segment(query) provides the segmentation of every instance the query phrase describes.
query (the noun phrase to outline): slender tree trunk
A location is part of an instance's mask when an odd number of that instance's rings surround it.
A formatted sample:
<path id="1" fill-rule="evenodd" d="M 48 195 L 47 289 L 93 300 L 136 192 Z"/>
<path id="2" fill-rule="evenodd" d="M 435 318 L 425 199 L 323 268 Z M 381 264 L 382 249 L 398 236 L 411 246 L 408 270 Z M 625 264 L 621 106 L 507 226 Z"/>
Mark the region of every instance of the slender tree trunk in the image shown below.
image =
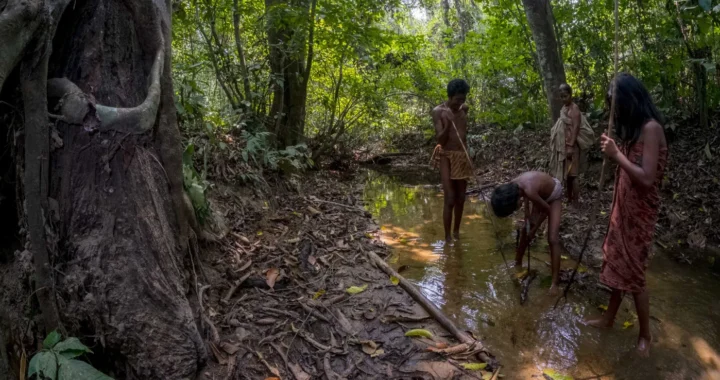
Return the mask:
<path id="1" fill-rule="evenodd" d="M 556 38 L 554 31 L 552 9 L 548 0 L 523 0 L 523 3 L 526 15 L 533 37 L 538 57 L 538 61 L 548 103 L 549 113 L 553 124 L 559 116 L 562 105 L 559 95 L 559 86 L 566 82 L 565 74 L 560 55 Z"/>
<path id="2" fill-rule="evenodd" d="M 68 8 L 69 0 L 11 0 L 0 12 L 0 83 L 19 83 L 25 115 L 24 193 L 18 195 L 23 201 L 29 245 L 35 261 L 35 288 L 47 329 L 54 329 L 61 321 L 70 335 L 95 337 L 94 350 L 119 364 L 118 377 L 132 379 L 192 379 L 207 355 L 185 291 L 184 265 L 188 236 L 188 215 L 182 183 L 181 146 L 174 105 L 170 62 L 171 54 L 169 2 L 162 0 L 77 0 Z M 49 131 L 56 128 L 63 144 L 50 144 Z M 19 78 L 5 81 L 14 72 Z M 49 119 L 48 109 L 58 116 Z"/>
<path id="3" fill-rule="evenodd" d="M 277 147 L 283 147 L 297 144 L 304 139 L 304 122 L 307 92 L 307 78 L 310 74 L 308 68 L 312 61 L 312 42 L 307 40 L 313 33 L 315 4 L 306 0 L 265 0 L 267 19 L 267 32 L 270 51 L 270 62 L 273 78 L 271 82 L 273 93 L 269 124 L 271 132 L 275 134 Z M 295 7 L 309 14 L 309 24 L 307 29 L 290 27 L 282 20 L 275 7 L 281 5 Z M 293 39 L 305 41 L 300 47 L 294 47 L 290 44 Z M 296 38 L 295 33 L 302 33 L 307 34 L 302 38 Z"/>
<path id="4" fill-rule="evenodd" d="M 707 71 L 702 61 L 708 61 L 711 56 L 711 49 L 708 47 L 705 48 L 693 49 L 688 48 L 690 57 L 699 61 L 692 62 L 692 69 L 694 77 L 694 86 L 696 110 L 700 127 L 705 128 L 709 128 L 709 111 L 707 93 L 707 81 L 708 83 Z"/>
<path id="5" fill-rule="evenodd" d="M 238 0 L 233 0 L 233 19 L 234 37 L 241 70 L 241 74 L 243 77 L 244 97 L 252 103 L 253 101 L 250 97 L 251 91 L 249 75 L 247 67 L 245 55 L 241 38 L 239 20 L 240 21 Z"/>

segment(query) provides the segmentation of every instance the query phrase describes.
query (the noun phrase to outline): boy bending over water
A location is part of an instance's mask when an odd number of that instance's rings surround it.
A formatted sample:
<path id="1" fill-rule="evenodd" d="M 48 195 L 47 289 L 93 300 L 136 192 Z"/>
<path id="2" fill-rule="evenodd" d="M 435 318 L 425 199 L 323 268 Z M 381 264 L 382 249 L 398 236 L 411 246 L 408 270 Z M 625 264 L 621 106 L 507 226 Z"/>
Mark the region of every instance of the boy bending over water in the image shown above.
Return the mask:
<path id="1" fill-rule="evenodd" d="M 562 204 L 563 188 L 559 180 L 543 172 L 532 171 L 524 173 L 508 183 L 497 187 L 491 195 L 491 205 L 495 214 L 499 217 L 507 217 L 517 210 L 522 203 L 524 205 L 525 225 L 521 232 L 520 239 L 516 253 L 516 265 L 522 265 L 522 259 L 527 247 L 545 218 L 549 216 L 548 229 L 548 242 L 550 247 L 552 274 L 552 285 L 550 289 L 550 294 L 558 294 L 558 288 L 560 261 L 560 254 L 559 232 Z"/>

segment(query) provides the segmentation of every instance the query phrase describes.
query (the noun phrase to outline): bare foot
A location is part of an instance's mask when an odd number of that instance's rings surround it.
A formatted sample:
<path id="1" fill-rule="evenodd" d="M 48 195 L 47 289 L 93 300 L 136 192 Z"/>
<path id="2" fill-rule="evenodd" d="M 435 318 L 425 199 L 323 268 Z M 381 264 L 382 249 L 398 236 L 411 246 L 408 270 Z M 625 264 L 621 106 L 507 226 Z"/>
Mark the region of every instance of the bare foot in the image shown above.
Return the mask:
<path id="1" fill-rule="evenodd" d="M 455 240 L 459 240 L 460 238 L 460 236 L 459 231 L 455 231 L 454 233 L 453 231 L 453 236 Z"/>
<path id="2" fill-rule="evenodd" d="M 549 295 L 552 296 L 557 296 L 560 294 L 560 290 L 558 285 L 556 284 L 552 284 L 548 292 Z"/>
<path id="3" fill-rule="evenodd" d="M 598 318 L 593 318 L 585 319 L 584 322 L 586 325 L 598 328 L 605 329 L 612 328 L 613 324 L 614 324 L 613 321 L 609 321 L 604 317 L 600 317 Z"/>
<path id="4" fill-rule="evenodd" d="M 653 339 L 644 337 L 639 337 L 636 349 L 637 349 L 638 354 L 642 357 L 646 358 L 649 357 L 650 345 L 650 344 L 652 340 Z"/>
<path id="5" fill-rule="evenodd" d="M 445 238 L 445 243 L 451 243 L 452 241 L 452 236 L 448 235 L 446 235 Z"/>

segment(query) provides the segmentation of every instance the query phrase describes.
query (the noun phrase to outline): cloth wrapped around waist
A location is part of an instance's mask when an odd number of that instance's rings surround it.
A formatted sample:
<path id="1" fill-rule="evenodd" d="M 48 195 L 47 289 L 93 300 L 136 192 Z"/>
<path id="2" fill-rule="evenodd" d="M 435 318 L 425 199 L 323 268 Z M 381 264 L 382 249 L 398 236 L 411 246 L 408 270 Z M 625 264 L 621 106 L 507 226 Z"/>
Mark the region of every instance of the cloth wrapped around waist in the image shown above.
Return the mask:
<path id="1" fill-rule="evenodd" d="M 437 145 L 433 153 L 431 160 L 435 168 L 440 168 L 440 163 L 443 158 L 448 159 L 450 167 L 450 178 L 453 180 L 466 180 L 471 178 L 474 174 L 468 156 L 464 151 L 450 150 L 444 150 L 441 145 Z"/>

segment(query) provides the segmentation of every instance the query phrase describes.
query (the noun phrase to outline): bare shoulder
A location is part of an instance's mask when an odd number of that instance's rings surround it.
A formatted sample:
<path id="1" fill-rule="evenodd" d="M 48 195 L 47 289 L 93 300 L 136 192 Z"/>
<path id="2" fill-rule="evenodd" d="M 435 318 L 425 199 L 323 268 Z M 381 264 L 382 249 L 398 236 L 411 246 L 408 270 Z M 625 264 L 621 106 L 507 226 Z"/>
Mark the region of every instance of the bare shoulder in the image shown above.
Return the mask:
<path id="1" fill-rule="evenodd" d="M 570 107 L 569 113 L 573 115 L 581 115 L 581 112 L 579 107 L 576 103 L 572 103 L 572 104 Z"/>
<path id="2" fill-rule="evenodd" d="M 443 105 L 442 104 L 433 108 L 432 113 L 431 111 L 432 116 L 437 117 L 438 117 L 443 114 L 443 113 L 445 110 Z"/>
<path id="3" fill-rule="evenodd" d="M 641 136 L 642 140 L 646 140 L 648 138 L 652 138 L 660 142 L 663 147 L 665 144 L 664 127 L 660 123 L 655 120 L 649 120 L 643 127 L 641 132 Z"/>

